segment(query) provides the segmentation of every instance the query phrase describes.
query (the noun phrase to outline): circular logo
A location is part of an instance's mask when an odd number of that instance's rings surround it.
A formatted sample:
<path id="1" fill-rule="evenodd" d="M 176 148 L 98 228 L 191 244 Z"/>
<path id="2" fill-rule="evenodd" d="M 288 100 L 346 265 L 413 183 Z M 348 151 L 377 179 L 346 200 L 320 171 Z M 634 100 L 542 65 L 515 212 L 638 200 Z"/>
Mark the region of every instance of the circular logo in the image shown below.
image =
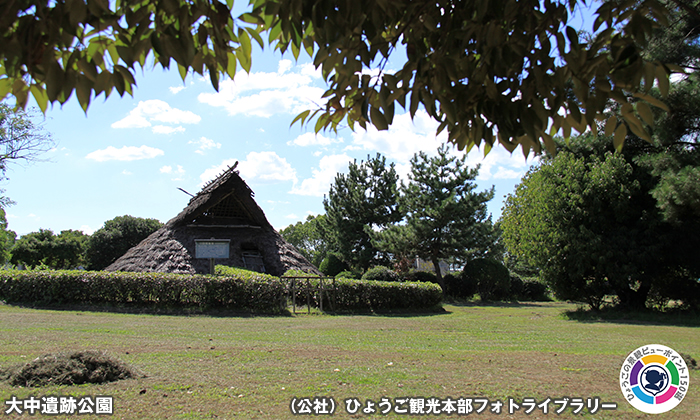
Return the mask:
<path id="1" fill-rule="evenodd" d="M 687 366 L 683 358 L 675 351 L 667 346 L 656 344 L 650 344 L 638 348 L 630 353 L 623 363 L 620 373 L 620 386 L 623 394 L 629 403 L 635 408 L 645 413 L 656 414 L 666 412 L 676 407 L 683 399 L 687 393 L 689 384 L 689 375 Z"/>

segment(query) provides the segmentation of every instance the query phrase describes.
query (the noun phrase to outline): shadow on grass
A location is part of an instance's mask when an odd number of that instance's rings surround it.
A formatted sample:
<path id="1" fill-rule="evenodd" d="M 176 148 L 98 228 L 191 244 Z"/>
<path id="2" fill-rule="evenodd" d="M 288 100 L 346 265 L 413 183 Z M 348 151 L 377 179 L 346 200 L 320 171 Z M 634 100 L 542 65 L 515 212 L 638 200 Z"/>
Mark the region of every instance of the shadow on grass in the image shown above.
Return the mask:
<path id="1" fill-rule="evenodd" d="M 448 299 L 443 303 L 454 306 L 463 307 L 496 307 L 510 308 L 533 307 L 551 307 L 552 301 L 492 301 L 472 300 L 474 301 L 456 300 Z"/>
<path id="2" fill-rule="evenodd" d="M 432 308 L 381 310 L 344 310 L 319 312 L 318 308 L 312 308 L 310 314 L 305 306 L 297 306 L 296 312 L 292 312 L 291 307 L 281 312 L 264 312 L 249 310 L 233 310 L 217 308 L 148 306 L 140 305 L 81 305 L 53 304 L 49 305 L 18 303 L 0 303 L 4 305 L 29 309 L 74 312 L 85 312 L 114 313 L 138 315 L 177 316 L 199 316 L 219 318 L 287 317 L 302 316 L 375 316 L 398 317 L 420 317 L 450 314 L 441 305 Z"/>
<path id="3" fill-rule="evenodd" d="M 602 322 L 644 325 L 653 325 L 676 326 L 696 327 L 700 326 L 700 314 L 696 311 L 675 309 L 663 312 L 651 310 L 632 311 L 616 307 L 605 307 L 600 310 L 596 311 L 579 307 L 575 310 L 564 311 L 564 316 L 570 320 L 588 323 Z"/>
<path id="4" fill-rule="evenodd" d="M 171 307 L 155 306 L 133 305 L 99 305 L 53 304 L 49 305 L 18 303 L 10 302 L 3 305 L 22 308 L 42 310 L 77 312 L 117 313 L 121 314 L 144 315 L 173 316 L 195 316 L 252 318 L 253 317 L 291 317 L 292 313 L 287 310 L 278 313 L 237 310 L 231 310 L 215 308 L 187 307 Z"/>

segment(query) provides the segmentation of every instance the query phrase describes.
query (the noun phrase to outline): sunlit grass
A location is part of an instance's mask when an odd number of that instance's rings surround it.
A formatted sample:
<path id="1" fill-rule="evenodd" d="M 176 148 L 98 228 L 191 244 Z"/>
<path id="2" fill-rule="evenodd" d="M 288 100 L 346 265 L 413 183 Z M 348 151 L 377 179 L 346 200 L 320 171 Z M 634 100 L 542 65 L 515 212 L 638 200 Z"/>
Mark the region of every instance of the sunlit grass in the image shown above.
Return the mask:
<path id="1" fill-rule="evenodd" d="M 139 315 L 102 312 L 39 310 L 0 305 L 0 366 L 24 363 L 44 353 L 87 349 L 104 350 L 144 372 L 146 377 L 100 385 L 55 387 L 42 389 L 14 388 L 0 382 L 0 398 L 51 395 L 114 395 L 115 418 L 135 419 L 290 418 L 289 403 L 292 397 L 332 396 L 337 402 L 349 397 L 378 400 L 382 397 L 451 397 L 524 398 L 597 397 L 620 405 L 617 411 L 600 413 L 586 418 L 647 418 L 624 402 L 617 380 L 622 361 L 629 352 L 644 344 L 659 343 L 698 358 L 700 354 L 700 331 L 695 326 L 569 319 L 563 311 L 576 309 L 573 305 L 553 302 L 516 305 L 445 305 L 445 313 L 384 315 L 306 315 L 305 308 L 292 317 L 239 317 Z M 671 412 L 654 419 L 700 419 L 700 377 L 695 370 L 691 375 L 691 388 L 683 403 Z M 349 418 L 341 409 L 333 418 Z M 569 413 L 551 418 L 576 417 Z"/>

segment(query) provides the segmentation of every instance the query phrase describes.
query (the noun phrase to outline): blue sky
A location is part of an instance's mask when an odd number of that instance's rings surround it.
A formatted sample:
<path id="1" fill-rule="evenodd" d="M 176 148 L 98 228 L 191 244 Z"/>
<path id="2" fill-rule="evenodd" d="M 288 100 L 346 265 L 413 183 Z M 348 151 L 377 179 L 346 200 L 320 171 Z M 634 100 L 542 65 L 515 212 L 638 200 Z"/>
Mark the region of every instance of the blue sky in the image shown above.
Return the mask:
<path id="1" fill-rule="evenodd" d="M 255 51 L 251 73 L 239 72 L 234 80 L 222 81 L 218 94 L 207 79 L 191 75 L 183 82 L 176 70 L 148 69 L 138 72 L 134 96 L 119 97 L 116 91 L 106 100 L 101 96 L 93 100 L 86 116 L 74 96 L 64 105 L 47 109 L 45 127 L 56 141 L 56 147 L 42 156 L 45 161 L 26 165 L 12 165 L 1 187 L 16 204 L 6 209 L 9 228 L 21 235 L 44 228 L 54 230 L 79 229 L 90 234 L 112 218 L 125 214 L 167 221 L 187 205 L 189 198 L 179 187 L 194 194 L 209 180 L 238 160 L 240 173 L 255 193 L 255 198 L 273 226 L 280 229 L 304 219 L 307 215 L 324 213 L 323 200 L 337 172 L 344 172 L 353 159 L 362 160 L 379 152 L 395 164 L 403 178 L 409 170 L 409 159 L 420 150 L 433 155 L 446 136 L 435 137 L 436 123 L 420 110 L 413 121 L 398 107 L 394 123 L 388 131 L 379 132 L 373 128 L 314 134 L 312 127 L 289 126 L 295 115 L 320 103 L 326 85 L 307 57 L 296 60 L 267 49 Z M 496 196 L 488 205 L 494 220 L 499 218 L 505 195 L 511 192 L 533 161 L 532 155 L 527 161 L 518 148 L 512 155 L 501 147 L 495 147 L 485 158 L 482 151 L 474 149 L 467 155 L 470 166 L 482 164 L 477 183 L 479 192 L 495 186 Z"/>
<path id="2" fill-rule="evenodd" d="M 167 221 L 185 207 L 189 199 L 178 187 L 195 194 L 204 183 L 238 160 L 240 173 L 255 193 L 255 198 L 274 227 L 280 229 L 314 214 L 323 213 L 323 199 L 337 172 L 344 172 L 353 159 L 362 160 L 379 152 L 396 164 L 400 174 L 408 173 L 410 157 L 419 150 L 433 155 L 445 136 L 435 137 L 436 123 L 419 111 L 414 121 L 400 109 L 389 131 L 379 132 L 372 128 L 314 134 L 312 127 L 289 126 L 295 114 L 320 102 L 325 85 L 320 75 L 307 60 L 296 61 L 269 51 L 256 53 L 251 73 L 240 72 L 234 80 L 223 81 L 217 94 L 208 80 L 195 75 L 182 81 L 177 71 L 164 71 L 159 68 L 139 72 L 134 96 L 119 97 L 115 92 L 105 101 L 103 96 L 94 99 L 86 116 L 75 98 L 47 110 L 45 128 L 55 137 L 56 147 L 42 156 L 45 161 L 22 166 L 13 165 L 8 172 L 9 179 L 1 186 L 16 204 L 6 209 L 9 227 L 20 235 L 43 228 L 59 232 L 66 229 L 80 229 L 90 234 L 115 216 L 127 214 Z M 511 191 L 531 162 L 518 151 L 511 155 L 499 146 L 484 159 L 481 151 L 475 149 L 467 156 L 471 167 L 480 162 L 479 191 L 496 186 L 496 197 L 488 206 L 495 219 L 500 215 L 503 196 Z"/>

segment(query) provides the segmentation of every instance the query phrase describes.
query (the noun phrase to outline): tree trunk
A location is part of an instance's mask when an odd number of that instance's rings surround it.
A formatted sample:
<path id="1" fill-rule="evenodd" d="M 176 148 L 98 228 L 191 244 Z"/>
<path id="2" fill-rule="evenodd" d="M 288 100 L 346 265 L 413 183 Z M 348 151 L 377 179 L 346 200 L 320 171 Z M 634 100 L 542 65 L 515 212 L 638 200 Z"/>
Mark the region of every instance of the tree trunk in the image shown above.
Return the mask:
<path id="1" fill-rule="evenodd" d="M 635 291 L 629 288 L 625 289 L 624 291 L 618 292 L 618 297 L 620 300 L 620 306 L 633 310 L 644 310 L 646 307 L 646 302 L 651 286 L 651 281 L 644 279 L 641 283 L 639 289 Z"/>
<path id="2" fill-rule="evenodd" d="M 438 283 L 442 289 L 443 293 L 444 296 L 445 292 L 445 286 L 444 281 L 440 268 L 439 262 L 439 258 L 434 256 L 431 260 L 434 266 L 434 271 L 435 269 L 436 276 Z"/>

